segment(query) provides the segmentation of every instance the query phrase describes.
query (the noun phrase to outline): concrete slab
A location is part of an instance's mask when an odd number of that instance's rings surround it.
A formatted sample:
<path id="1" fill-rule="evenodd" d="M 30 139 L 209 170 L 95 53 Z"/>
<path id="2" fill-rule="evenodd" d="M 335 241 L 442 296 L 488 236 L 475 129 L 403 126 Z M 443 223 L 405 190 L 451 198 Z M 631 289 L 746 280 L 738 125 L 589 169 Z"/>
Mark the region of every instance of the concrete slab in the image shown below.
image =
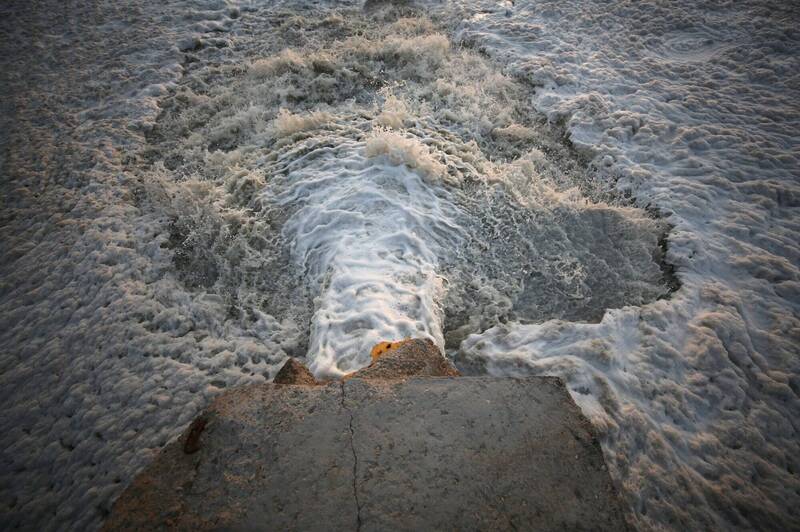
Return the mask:
<path id="1" fill-rule="evenodd" d="M 522 529 L 549 530 L 626 530 L 622 506 L 606 471 L 598 442 L 561 382 L 555 378 L 462 378 L 415 378 L 393 381 L 350 380 L 319 386 L 262 385 L 225 392 L 200 418 L 205 421 L 170 444 L 121 496 L 104 528 L 108 530 L 156 529 L 295 530 L 473 530 Z"/>

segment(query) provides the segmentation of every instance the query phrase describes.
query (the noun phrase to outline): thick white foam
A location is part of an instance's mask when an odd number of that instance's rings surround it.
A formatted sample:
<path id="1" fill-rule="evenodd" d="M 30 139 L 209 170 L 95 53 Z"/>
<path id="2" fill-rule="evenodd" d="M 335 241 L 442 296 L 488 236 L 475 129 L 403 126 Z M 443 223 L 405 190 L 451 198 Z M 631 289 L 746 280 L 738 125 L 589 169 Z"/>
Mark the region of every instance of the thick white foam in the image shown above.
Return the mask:
<path id="1" fill-rule="evenodd" d="M 270 184 L 263 192 L 267 199 L 293 211 L 283 226 L 283 234 L 291 245 L 293 258 L 308 280 L 318 291 L 310 329 L 310 338 L 307 356 L 311 370 L 320 376 L 337 376 L 367 365 L 371 347 L 381 341 L 392 341 L 410 337 L 429 337 L 443 348 L 442 309 L 443 282 L 437 271 L 442 246 L 458 246 L 459 230 L 452 218 L 456 208 L 425 182 L 425 165 L 413 170 L 403 161 L 368 149 L 364 143 L 346 139 L 326 138 L 326 144 L 336 145 L 308 151 L 300 159 L 288 154 L 291 164 L 288 173 Z"/>

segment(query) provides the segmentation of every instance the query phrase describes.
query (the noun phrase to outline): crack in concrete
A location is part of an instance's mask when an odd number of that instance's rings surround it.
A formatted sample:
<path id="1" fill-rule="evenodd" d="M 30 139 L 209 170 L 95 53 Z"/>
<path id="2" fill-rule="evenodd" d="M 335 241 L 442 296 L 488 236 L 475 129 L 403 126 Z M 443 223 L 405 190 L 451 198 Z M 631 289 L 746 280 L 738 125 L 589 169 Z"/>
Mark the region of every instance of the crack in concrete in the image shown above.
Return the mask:
<path id="1" fill-rule="evenodd" d="M 348 412 L 349 416 L 350 445 L 354 460 L 353 465 L 353 493 L 356 505 L 357 513 L 357 526 L 356 530 L 359 532 L 362 524 L 361 515 L 361 507 L 358 496 L 357 487 L 357 476 L 358 460 L 354 444 L 353 414 L 345 405 L 345 382 L 341 381 L 341 393 L 342 391 L 341 404 L 342 408 Z"/>

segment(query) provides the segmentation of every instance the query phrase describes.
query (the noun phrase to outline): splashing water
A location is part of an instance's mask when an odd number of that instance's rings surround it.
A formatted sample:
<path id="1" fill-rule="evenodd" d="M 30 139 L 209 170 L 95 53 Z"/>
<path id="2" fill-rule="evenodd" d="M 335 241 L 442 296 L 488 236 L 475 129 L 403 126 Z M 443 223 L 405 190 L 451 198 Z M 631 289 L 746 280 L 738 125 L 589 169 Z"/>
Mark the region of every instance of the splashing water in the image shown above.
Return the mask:
<path id="1" fill-rule="evenodd" d="M 309 366 L 316 374 L 329 376 L 352 371 L 367 364 L 370 347 L 383 340 L 410 337 L 429 337 L 443 348 L 442 307 L 443 282 L 438 273 L 439 250 L 458 246 L 459 229 L 454 220 L 455 208 L 442 193 L 440 198 L 424 181 L 429 175 L 387 154 L 385 134 L 363 144 L 344 138 L 327 138 L 323 146 L 311 148 L 298 158 L 292 150 L 277 161 L 284 168 L 285 176 L 277 177 L 264 190 L 265 199 L 292 211 L 283 228 L 283 235 L 291 242 L 293 259 L 320 294 L 312 317 L 308 355 Z M 400 143 L 399 149 L 409 148 Z"/>
<path id="2" fill-rule="evenodd" d="M 597 321 L 606 308 L 647 302 L 667 294 L 656 243 L 666 226 L 637 209 L 599 200 L 611 197 L 586 173 L 577 157 L 527 109 L 528 87 L 502 74 L 481 56 L 466 49 L 455 49 L 427 17 L 403 17 L 403 8 L 388 7 L 346 22 L 334 14 L 318 25 L 294 18 L 303 31 L 304 48 L 283 48 L 282 30 L 273 35 L 271 55 L 252 60 L 244 76 L 238 72 L 210 90 L 197 82 L 213 74 L 201 71 L 189 77 L 174 111 L 160 123 L 165 146 L 177 143 L 181 161 L 171 172 L 192 177 L 182 183 L 160 173 L 157 178 L 181 197 L 190 183 L 226 183 L 217 204 L 236 205 L 238 231 L 232 243 L 272 270 L 252 286 L 269 300 L 261 309 L 295 330 L 308 330 L 307 343 L 299 339 L 293 353 L 302 349 L 314 373 L 332 377 L 366 365 L 370 347 L 379 341 L 424 335 L 452 352 L 467 335 L 508 320 L 539 321 L 555 317 Z M 225 264 L 228 251 L 198 254 L 216 257 L 215 271 L 233 273 L 229 282 L 223 273 L 214 286 L 235 291 L 237 314 L 248 314 L 247 300 L 258 299 L 244 290 L 237 264 Z M 203 122 L 201 129 L 186 136 L 187 123 Z M 272 243 L 258 251 L 249 243 L 253 240 Z M 198 266 L 190 261 L 180 267 L 193 272 Z"/>

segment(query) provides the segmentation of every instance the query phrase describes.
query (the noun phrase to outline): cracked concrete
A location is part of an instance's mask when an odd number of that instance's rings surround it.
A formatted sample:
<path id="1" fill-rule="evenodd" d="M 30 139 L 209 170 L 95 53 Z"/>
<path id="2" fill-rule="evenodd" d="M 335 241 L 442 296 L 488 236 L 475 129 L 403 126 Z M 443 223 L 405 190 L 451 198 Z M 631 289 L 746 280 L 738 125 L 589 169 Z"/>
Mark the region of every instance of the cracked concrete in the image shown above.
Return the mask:
<path id="1" fill-rule="evenodd" d="M 263 384 L 229 391 L 218 397 L 204 413 L 206 423 L 189 455 L 183 450 L 191 429 L 171 444 L 133 482 L 114 505 L 106 530 L 224 529 L 229 530 L 417 530 L 451 529 L 626 530 L 622 506 L 607 474 L 597 440 L 558 378 L 505 379 L 464 378 L 414 378 L 392 381 L 368 381 L 356 378 L 321 386 Z"/>
<path id="2" fill-rule="evenodd" d="M 355 530 L 360 531 L 362 522 L 361 517 L 361 507 L 358 496 L 357 480 L 358 476 L 358 458 L 354 444 L 355 434 L 353 426 L 353 414 L 347 407 L 345 403 L 345 382 L 341 381 L 341 389 L 342 397 L 341 404 L 343 409 L 348 412 L 349 416 L 350 444 L 353 457 L 353 477 L 352 481 L 353 485 L 353 494 L 355 501 L 357 513 L 356 515 L 357 521 Z"/>

